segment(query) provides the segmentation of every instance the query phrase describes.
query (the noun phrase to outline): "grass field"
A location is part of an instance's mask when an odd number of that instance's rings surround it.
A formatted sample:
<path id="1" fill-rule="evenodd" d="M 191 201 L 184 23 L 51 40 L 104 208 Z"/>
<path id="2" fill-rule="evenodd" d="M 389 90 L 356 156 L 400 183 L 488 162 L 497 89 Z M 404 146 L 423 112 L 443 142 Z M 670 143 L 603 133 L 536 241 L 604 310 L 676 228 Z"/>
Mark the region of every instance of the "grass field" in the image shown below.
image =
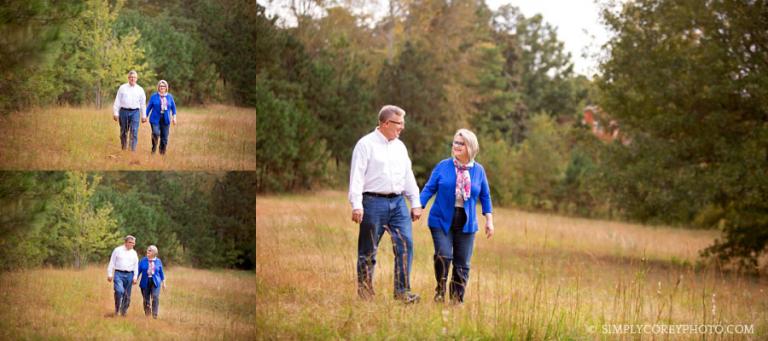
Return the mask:
<path id="1" fill-rule="evenodd" d="M 489 240 L 478 234 L 476 239 L 466 303 L 460 306 L 435 304 L 431 301 L 435 284 L 432 261 L 433 247 L 426 223 L 426 215 L 414 225 L 415 252 L 411 278 L 413 291 L 422 296 L 422 303 L 407 307 L 393 300 L 393 261 L 391 242 L 386 234 L 380 245 L 374 283 L 377 295 L 372 302 L 362 302 L 356 297 L 355 266 L 358 227 L 350 221 L 350 209 L 343 192 L 323 192 L 312 195 L 262 196 L 257 198 L 256 332 L 259 338 L 428 339 L 448 338 L 569 339 L 681 339 L 765 339 L 768 335 L 768 282 L 763 278 L 746 277 L 695 267 L 697 251 L 713 242 L 717 232 L 688 230 L 569 218 L 495 208 L 496 235 Z M 699 330 L 670 334 L 662 331 L 662 325 L 692 325 Z"/>
<path id="2" fill-rule="evenodd" d="M 181 108 L 177 116 L 177 125 L 172 125 L 169 137 L 168 151 L 165 156 L 151 155 L 151 126 L 147 123 L 140 124 L 137 149 L 135 153 L 121 150 L 119 135 L 119 124 L 112 119 L 111 107 L 102 109 L 56 107 L 0 116 L 0 168 L 7 170 L 190 170 L 254 170 L 256 163 L 256 117 L 255 110 L 218 105 L 198 108 Z"/>
<path id="3" fill-rule="evenodd" d="M 106 281 L 106 265 L 90 267 L 83 270 L 44 269 L 0 274 L 0 340 L 37 339 L 41 340 L 64 339 L 133 340 L 149 339 L 158 340 L 250 340 L 254 338 L 255 292 L 253 273 L 221 270 L 209 271 L 178 267 L 171 267 L 166 270 L 167 290 L 161 291 L 159 319 L 155 320 L 143 316 L 142 297 L 138 284 L 132 288 L 131 304 L 126 317 L 106 317 L 115 311 L 112 284 Z"/>

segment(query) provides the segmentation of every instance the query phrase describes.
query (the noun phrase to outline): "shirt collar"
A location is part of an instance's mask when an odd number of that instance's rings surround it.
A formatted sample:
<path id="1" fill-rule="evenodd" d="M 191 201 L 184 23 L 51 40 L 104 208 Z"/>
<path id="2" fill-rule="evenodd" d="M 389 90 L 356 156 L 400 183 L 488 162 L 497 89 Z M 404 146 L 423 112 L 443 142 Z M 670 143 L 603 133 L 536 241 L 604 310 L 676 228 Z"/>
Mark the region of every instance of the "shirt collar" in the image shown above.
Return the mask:
<path id="1" fill-rule="evenodd" d="M 380 130 L 377 126 L 375 129 L 375 131 L 376 135 L 382 143 L 390 143 L 396 140 L 398 139 L 396 138 L 392 140 L 388 140 L 386 136 L 382 134 Z"/>
<path id="2" fill-rule="evenodd" d="M 475 163 L 474 160 L 472 160 L 467 164 L 466 165 L 467 168 L 471 168 L 473 167 Z M 459 162 L 454 156 L 453 159 L 453 160 L 457 163 L 461 164 L 460 160 Z"/>

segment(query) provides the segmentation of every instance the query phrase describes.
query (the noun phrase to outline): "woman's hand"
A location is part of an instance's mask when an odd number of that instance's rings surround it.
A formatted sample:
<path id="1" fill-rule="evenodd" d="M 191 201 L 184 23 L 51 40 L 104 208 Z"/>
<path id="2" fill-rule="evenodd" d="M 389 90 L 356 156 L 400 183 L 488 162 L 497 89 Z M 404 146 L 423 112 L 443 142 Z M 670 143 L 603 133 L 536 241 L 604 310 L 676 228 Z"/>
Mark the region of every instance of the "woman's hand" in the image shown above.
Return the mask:
<path id="1" fill-rule="evenodd" d="M 485 227 L 485 230 L 487 238 L 489 239 L 493 236 L 494 232 L 494 227 L 492 223 L 490 224 L 487 223 Z"/>
<path id="2" fill-rule="evenodd" d="M 489 239 L 493 236 L 494 232 L 494 228 L 492 215 L 493 214 L 489 213 L 485 215 L 487 216 L 486 217 L 485 232 L 488 239 Z"/>
<path id="3" fill-rule="evenodd" d="M 162 287 L 165 291 L 166 289 L 166 284 L 164 280 L 162 283 Z"/>

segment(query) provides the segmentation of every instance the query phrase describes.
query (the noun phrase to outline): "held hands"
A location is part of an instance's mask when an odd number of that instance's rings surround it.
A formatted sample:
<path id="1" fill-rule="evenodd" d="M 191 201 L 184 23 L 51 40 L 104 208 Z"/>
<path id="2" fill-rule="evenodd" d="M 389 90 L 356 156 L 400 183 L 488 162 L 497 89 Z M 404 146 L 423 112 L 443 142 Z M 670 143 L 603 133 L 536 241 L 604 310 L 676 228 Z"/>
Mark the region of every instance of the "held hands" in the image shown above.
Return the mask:
<path id="1" fill-rule="evenodd" d="M 114 116 L 113 114 L 113 120 L 116 122 L 118 122 L 118 116 Z"/>
<path id="2" fill-rule="evenodd" d="M 133 285 L 136 285 L 137 283 L 137 279 L 134 278 L 133 281 Z"/>
<path id="3" fill-rule="evenodd" d="M 363 216 L 363 210 L 361 209 L 354 209 L 352 212 L 352 221 L 359 224 L 360 223 L 361 223 Z"/>
<path id="4" fill-rule="evenodd" d="M 109 275 L 107 279 L 108 281 L 109 282 L 111 283 L 112 281 L 112 277 L 109 277 Z"/>
<path id="5" fill-rule="evenodd" d="M 147 118 L 146 117 L 142 117 L 141 119 L 141 123 L 145 123 L 147 122 Z"/>
<path id="6" fill-rule="evenodd" d="M 422 208 L 412 208 L 411 211 L 411 216 L 412 222 L 418 221 L 422 214 Z"/>

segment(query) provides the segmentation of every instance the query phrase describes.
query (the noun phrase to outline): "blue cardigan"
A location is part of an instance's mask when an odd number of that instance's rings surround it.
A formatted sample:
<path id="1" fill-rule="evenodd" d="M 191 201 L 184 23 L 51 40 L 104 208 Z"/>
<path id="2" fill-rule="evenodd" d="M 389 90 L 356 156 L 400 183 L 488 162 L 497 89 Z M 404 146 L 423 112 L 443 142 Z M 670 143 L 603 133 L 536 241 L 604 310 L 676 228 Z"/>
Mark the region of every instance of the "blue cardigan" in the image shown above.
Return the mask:
<path id="1" fill-rule="evenodd" d="M 161 115 L 161 101 L 159 93 L 156 92 L 151 96 L 148 104 L 146 108 L 146 113 L 149 117 L 149 122 L 156 125 L 160 124 L 161 116 L 165 116 L 165 121 L 164 119 L 163 125 L 170 125 L 171 121 L 171 111 L 174 118 L 176 115 L 176 109 L 175 102 L 173 96 L 168 92 L 166 96 L 167 100 L 167 109 L 165 115 Z"/>
<path id="2" fill-rule="evenodd" d="M 441 161 L 436 165 L 428 181 L 420 194 L 421 203 L 424 208 L 432 196 L 436 194 L 436 198 L 429 215 L 428 226 L 433 229 L 440 228 L 447 233 L 450 229 L 454 211 L 456 196 L 455 198 L 456 173 L 452 157 Z M 463 233 L 474 233 L 478 231 L 476 212 L 477 199 L 480 199 L 483 214 L 492 213 L 492 206 L 488 181 L 483 166 L 476 162 L 469 171 L 471 182 L 471 189 L 470 198 L 465 201 L 464 208 L 468 218 L 463 229 Z"/>
<path id="3" fill-rule="evenodd" d="M 138 267 L 139 275 L 141 279 L 139 284 L 140 288 L 148 288 L 148 280 L 149 260 L 146 256 L 140 260 Z M 155 274 L 151 277 L 154 283 L 156 288 L 159 288 L 162 282 L 165 278 L 162 263 L 160 259 L 156 257 L 154 261 L 155 263 Z"/>

